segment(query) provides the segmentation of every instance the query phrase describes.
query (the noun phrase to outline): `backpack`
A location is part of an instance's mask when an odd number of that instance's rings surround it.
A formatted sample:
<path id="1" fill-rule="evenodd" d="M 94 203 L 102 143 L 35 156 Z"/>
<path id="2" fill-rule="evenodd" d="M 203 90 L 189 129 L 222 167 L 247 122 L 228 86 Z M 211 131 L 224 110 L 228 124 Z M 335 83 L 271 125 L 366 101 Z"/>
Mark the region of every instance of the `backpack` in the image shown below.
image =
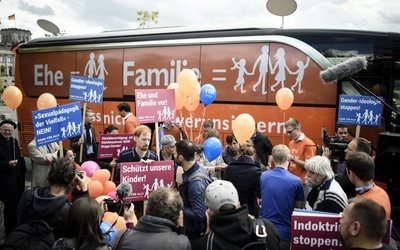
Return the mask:
<path id="1" fill-rule="evenodd" d="M 45 221 L 41 220 L 32 220 L 28 223 L 22 224 L 15 228 L 7 237 L 4 243 L 0 247 L 1 250 L 41 250 L 50 249 L 55 242 L 53 232 L 53 228 L 48 225 Z"/>
<path id="2" fill-rule="evenodd" d="M 267 249 L 267 236 L 268 236 L 265 223 L 261 218 L 258 218 L 253 220 L 254 223 L 252 235 L 249 243 L 248 243 L 242 247 L 240 247 L 229 242 L 217 234 L 212 231 L 209 235 L 207 241 L 207 245 L 206 250 L 212 250 L 214 245 L 221 249 L 242 250 L 263 250 Z"/>
<path id="3" fill-rule="evenodd" d="M 14 229 L 6 239 L 2 246 L 0 246 L 0 250 L 13 249 L 41 250 L 47 249 L 51 249 L 55 241 L 53 230 L 54 230 L 46 221 L 38 219 L 33 208 L 34 192 L 38 187 L 34 187 L 26 192 L 26 197 L 27 201 L 26 206 L 29 211 L 29 222 L 25 224 L 21 224 Z M 62 224 L 62 220 L 61 215 L 65 209 L 63 208 L 69 204 L 65 203 L 58 215 L 57 224 Z"/>

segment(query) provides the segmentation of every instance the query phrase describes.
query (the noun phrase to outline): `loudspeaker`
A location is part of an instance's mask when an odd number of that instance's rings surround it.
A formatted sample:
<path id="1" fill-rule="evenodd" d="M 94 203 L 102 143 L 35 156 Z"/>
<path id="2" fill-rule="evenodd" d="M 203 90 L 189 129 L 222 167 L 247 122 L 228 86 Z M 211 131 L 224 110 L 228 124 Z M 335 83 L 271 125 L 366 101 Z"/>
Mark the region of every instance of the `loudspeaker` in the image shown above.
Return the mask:
<path id="1" fill-rule="evenodd" d="M 379 133 L 378 142 L 377 152 L 375 162 L 375 172 L 374 179 L 380 182 L 390 183 L 396 186 L 400 185 L 400 175 L 398 174 L 400 166 L 400 133 L 383 132 Z"/>

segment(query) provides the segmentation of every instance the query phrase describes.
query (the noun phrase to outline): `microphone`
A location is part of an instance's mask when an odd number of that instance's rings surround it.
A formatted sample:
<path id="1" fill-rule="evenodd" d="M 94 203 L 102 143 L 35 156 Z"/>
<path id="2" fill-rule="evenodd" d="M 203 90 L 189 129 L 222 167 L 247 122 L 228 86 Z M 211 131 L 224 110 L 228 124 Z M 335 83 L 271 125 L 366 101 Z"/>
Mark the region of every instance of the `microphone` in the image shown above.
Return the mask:
<path id="1" fill-rule="evenodd" d="M 123 200 L 130 195 L 131 195 L 132 191 L 132 188 L 130 184 L 126 182 L 121 182 L 116 189 L 116 193 L 119 199 L 119 200 Z"/>
<path id="2" fill-rule="evenodd" d="M 362 69 L 366 69 L 367 65 L 367 61 L 365 57 L 354 57 L 350 59 L 331 67 L 325 70 L 320 73 L 320 76 L 325 83 L 330 82 L 350 76 L 362 70 Z"/>

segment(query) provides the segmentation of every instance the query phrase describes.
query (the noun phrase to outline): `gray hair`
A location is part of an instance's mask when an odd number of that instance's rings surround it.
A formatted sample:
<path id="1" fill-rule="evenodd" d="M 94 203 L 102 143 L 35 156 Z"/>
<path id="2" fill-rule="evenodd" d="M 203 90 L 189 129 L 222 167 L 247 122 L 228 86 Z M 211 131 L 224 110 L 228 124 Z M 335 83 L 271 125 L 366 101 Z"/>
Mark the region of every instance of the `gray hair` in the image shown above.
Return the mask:
<path id="1" fill-rule="evenodd" d="M 334 173 L 331 167 L 331 165 L 329 159 L 325 157 L 317 155 L 313 157 L 306 161 L 304 168 L 308 171 L 313 172 L 317 174 L 322 176 L 326 176 L 326 179 L 331 179 L 334 177 Z"/>

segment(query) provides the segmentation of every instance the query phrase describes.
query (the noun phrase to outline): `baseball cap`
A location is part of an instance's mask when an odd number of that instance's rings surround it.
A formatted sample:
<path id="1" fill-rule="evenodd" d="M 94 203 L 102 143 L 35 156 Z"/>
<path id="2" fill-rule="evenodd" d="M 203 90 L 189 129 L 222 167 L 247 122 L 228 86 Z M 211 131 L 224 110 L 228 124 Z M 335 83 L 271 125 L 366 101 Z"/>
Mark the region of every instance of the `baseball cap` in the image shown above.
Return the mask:
<path id="1" fill-rule="evenodd" d="M 221 212 L 220 210 L 223 205 L 228 204 L 233 205 L 235 209 L 238 208 L 239 199 L 237 190 L 231 182 L 222 180 L 216 180 L 208 185 L 205 191 L 205 203 L 210 210 L 217 214 Z"/>

